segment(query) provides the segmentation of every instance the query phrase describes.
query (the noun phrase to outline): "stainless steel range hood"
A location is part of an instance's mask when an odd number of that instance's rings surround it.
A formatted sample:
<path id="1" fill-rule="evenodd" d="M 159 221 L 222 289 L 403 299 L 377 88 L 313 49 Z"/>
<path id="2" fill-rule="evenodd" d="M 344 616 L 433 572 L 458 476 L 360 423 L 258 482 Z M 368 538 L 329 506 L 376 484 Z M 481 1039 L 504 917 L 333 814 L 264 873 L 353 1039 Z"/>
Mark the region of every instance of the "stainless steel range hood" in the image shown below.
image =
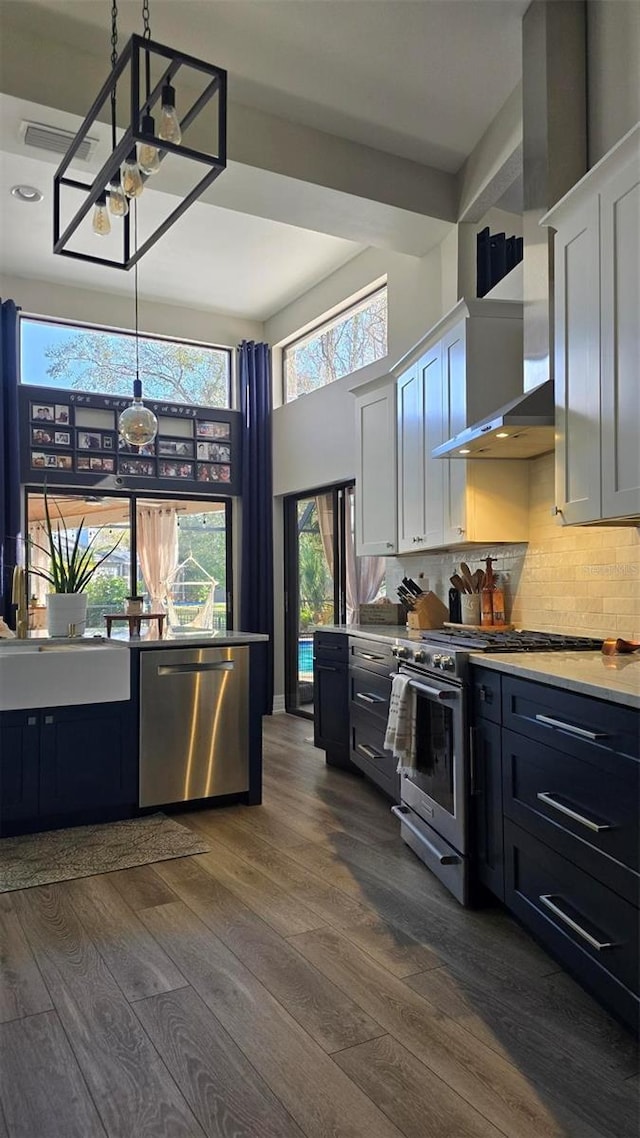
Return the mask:
<path id="1" fill-rule="evenodd" d="M 434 457 L 529 459 L 554 449 L 553 312 L 553 234 L 538 225 L 545 212 L 582 177 L 586 169 L 586 17 L 584 0 L 532 0 L 523 18 L 523 141 L 524 327 L 523 394 L 471 426 L 431 452 Z"/>
<path id="2" fill-rule="evenodd" d="M 432 451 L 433 458 L 496 458 L 527 459 L 554 449 L 554 383 L 549 380 L 517 397 L 489 416 L 465 430 Z"/>

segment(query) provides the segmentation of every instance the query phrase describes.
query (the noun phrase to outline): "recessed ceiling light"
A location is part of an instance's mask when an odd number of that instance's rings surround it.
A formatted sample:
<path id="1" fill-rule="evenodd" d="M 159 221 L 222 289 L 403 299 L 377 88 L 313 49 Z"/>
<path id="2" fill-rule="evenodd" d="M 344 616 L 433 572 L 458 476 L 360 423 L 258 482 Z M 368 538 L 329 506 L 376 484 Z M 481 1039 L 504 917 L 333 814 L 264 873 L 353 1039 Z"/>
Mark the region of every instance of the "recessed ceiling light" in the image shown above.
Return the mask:
<path id="1" fill-rule="evenodd" d="M 465 454 L 469 454 L 471 449 L 465 448 L 459 450 L 459 453 L 464 455 Z"/>
<path id="2" fill-rule="evenodd" d="M 501 439 L 504 438 L 508 438 L 510 433 L 506 432 L 497 432 L 496 437 Z"/>
<path id="3" fill-rule="evenodd" d="M 18 184 L 11 188 L 11 195 L 23 202 L 28 203 L 37 203 L 43 201 L 43 195 L 41 191 L 35 187 L 27 184 Z"/>

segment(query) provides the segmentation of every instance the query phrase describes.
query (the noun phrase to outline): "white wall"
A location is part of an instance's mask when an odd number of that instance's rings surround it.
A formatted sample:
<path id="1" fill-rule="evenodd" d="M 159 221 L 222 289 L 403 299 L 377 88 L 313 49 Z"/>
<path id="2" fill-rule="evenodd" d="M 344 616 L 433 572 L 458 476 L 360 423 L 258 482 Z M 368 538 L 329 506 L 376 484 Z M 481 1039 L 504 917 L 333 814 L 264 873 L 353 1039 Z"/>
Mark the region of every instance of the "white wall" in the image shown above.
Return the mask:
<path id="1" fill-rule="evenodd" d="M 13 299 L 26 313 L 126 329 L 134 329 L 133 279 L 131 298 L 111 293 L 65 286 L 35 279 L 0 276 L 0 296 Z M 243 339 L 263 340 L 264 326 L 261 322 L 241 319 L 205 310 L 141 299 L 139 306 L 139 330 L 143 332 L 234 347 Z"/>
<path id="2" fill-rule="evenodd" d="M 588 161 L 591 168 L 625 134 L 640 120 L 640 5 L 637 0 L 589 0 L 587 7 L 588 95 Z"/>

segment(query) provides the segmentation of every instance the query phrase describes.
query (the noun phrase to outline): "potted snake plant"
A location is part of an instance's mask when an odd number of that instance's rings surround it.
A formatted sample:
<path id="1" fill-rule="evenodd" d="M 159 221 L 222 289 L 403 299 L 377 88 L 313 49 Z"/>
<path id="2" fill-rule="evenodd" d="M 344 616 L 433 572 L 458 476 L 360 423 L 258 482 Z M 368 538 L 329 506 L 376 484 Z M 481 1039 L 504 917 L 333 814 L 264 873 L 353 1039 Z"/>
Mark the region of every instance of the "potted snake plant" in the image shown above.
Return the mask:
<path id="1" fill-rule="evenodd" d="M 46 596 L 47 610 L 47 628 L 50 637 L 65 637 L 71 635 L 83 635 L 86 629 L 87 596 L 84 590 L 98 569 L 111 555 L 120 544 L 121 538 L 104 554 L 96 557 L 95 545 L 102 528 L 98 529 L 83 549 L 80 545 L 80 538 L 85 522 L 84 516 L 76 528 L 75 539 L 71 538 L 58 504 L 56 508 L 59 516 L 55 523 L 52 521 L 46 489 L 44 495 L 45 522 L 44 526 L 46 545 L 40 545 L 29 537 L 28 546 L 39 550 L 49 558 L 49 564 L 47 568 L 30 567 L 30 573 L 43 579 L 51 586 L 51 592 Z"/>

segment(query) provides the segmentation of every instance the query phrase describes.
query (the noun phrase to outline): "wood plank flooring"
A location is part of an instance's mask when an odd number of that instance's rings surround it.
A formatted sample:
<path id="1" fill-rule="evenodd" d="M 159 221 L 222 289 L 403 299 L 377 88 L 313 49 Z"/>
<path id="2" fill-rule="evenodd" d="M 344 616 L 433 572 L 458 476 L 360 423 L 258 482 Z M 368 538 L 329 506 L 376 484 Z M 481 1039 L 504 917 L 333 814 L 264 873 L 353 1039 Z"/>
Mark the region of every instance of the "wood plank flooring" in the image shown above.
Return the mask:
<path id="1" fill-rule="evenodd" d="M 326 767 L 323 754 L 309 745 L 310 723 L 280 714 L 265 722 L 265 804 L 181 815 L 181 821 L 207 837 L 212 849 L 206 854 L 4 895 L 0 898 L 0 1138 L 296 1138 L 636 1138 L 638 1131 L 638 1055 L 632 1039 L 497 906 L 473 913 L 462 909 L 401 842 L 386 799 L 361 779 Z"/>

